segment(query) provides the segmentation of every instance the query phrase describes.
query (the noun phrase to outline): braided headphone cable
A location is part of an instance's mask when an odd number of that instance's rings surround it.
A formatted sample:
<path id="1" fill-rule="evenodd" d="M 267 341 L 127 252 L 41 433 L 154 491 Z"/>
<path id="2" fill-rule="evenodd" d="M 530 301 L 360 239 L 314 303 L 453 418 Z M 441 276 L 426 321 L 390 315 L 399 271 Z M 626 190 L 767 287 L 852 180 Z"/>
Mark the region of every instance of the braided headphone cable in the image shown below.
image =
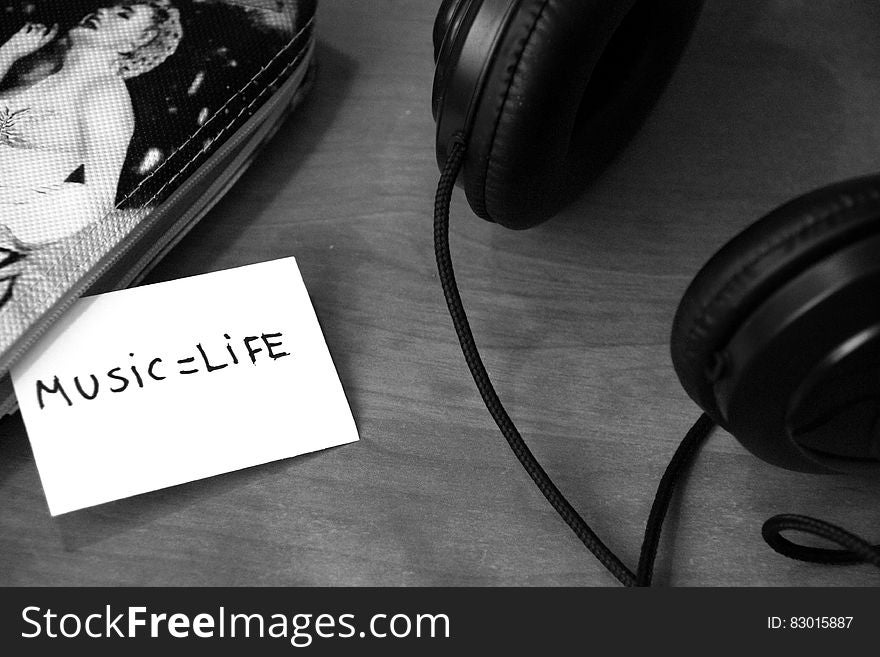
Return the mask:
<path id="1" fill-rule="evenodd" d="M 762 527 L 762 538 L 777 552 L 790 558 L 806 562 L 830 565 L 852 565 L 862 563 L 868 563 L 880 568 L 880 546 L 872 545 L 862 538 L 835 525 L 812 517 L 793 514 L 779 514 L 767 520 Z M 822 538 L 839 545 L 845 549 L 832 549 L 812 547 L 798 544 L 782 536 L 781 531 L 797 531 Z"/>
<path id="2" fill-rule="evenodd" d="M 635 574 L 601 540 L 555 485 L 530 450 L 504 408 L 490 380 L 475 343 L 456 283 L 450 254 L 448 229 L 451 195 L 464 158 L 464 142 L 459 134 L 454 140 L 441 174 L 435 199 L 434 218 L 434 241 L 439 275 L 450 314 L 466 361 L 483 401 L 517 458 L 545 497 L 582 542 L 617 579 L 626 586 L 649 585 L 663 520 L 671 498 L 675 481 L 696 454 L 700 445 L 715 425 L 707 416 L 703 415 L 680 446 L 664 478 L 663 493 L 656 498 L 646 534 L 639 574 Z"/>

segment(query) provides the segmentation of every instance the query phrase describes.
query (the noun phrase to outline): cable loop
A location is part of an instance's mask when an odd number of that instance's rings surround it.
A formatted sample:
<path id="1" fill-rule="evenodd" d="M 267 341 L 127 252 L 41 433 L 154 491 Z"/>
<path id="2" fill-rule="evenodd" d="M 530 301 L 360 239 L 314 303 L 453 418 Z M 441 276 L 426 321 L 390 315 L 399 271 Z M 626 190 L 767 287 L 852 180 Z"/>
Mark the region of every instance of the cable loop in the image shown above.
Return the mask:
<path id="1" fill-rule="evenodd" d="M 762 537 L 775 551 L 789 558 L 814 563 L 833 565 L 849 565 L 861 563 L 869 563 L 880 568 L 880 546 L 872 545 L 862 538 L 828 522 L 807 516 L 791 514 L 781 514 L 768 519 L 762 527 Z M 819 537 L 837 544 L 845 549 L 831 549 L 806 546 L 794 542 L 781 535 L 782 531 L 795 531 Z"/>

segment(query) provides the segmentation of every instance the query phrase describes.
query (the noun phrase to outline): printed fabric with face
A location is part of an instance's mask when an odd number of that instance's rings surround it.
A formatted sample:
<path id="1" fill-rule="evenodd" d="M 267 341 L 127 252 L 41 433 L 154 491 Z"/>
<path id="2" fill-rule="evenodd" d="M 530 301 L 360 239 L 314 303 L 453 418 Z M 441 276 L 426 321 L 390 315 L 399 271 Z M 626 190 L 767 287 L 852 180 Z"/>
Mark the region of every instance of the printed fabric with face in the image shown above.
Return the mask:
<path id="1" fill-rule="evenodd" d="M 133 52 L 137 46 L 145 44 L 155 36 L 153 7 L 143 4 L 121 5 L 109 8 L 103 8 L 85 17 L 78 26 L 71 31 L 71 36 L 81 43 L 108 49 L 120 54 Z"/>
<path id="2" fill-rule="evenodd" d="M 103 50 L 113 57 L 120 75 L 126 79 L 138 76 L 156 67 L 175 51 L 182 35 L 179 13 L 167 0 L 158 0 L 148 3 L 121 4 L 102 8 L 84 17 L 77 26 L 69 32 L 73 46 Z"/>

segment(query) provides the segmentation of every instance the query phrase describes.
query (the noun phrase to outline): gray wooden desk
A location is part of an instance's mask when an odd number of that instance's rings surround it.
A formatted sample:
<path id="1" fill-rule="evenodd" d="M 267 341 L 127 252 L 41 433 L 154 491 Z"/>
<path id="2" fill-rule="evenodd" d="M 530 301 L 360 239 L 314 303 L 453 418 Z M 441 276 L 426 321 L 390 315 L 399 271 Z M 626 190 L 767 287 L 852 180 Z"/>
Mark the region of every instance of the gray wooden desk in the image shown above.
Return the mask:
<path id="1" fill-rule="evenodd" d="M 320 75 L 310 97 L 229 195 L 151 275 L 153 282 L 291 255 L 297 257 L 361 432 L 358 444 L 193 483 L 51 519 L 20 418 L 0 422 L 0 579 L 2 584 L 463 585 L 612 585 L 614 581 L 571 535 L 521 470 L 478 399 L 447 317 L 433 262 L 430 214 L 437 177 L 429 103 L 432 74 L 430 33 L 437 2 L 321 0 L 319 28 Z M 540 459 L 608 544 L 633 566 L 656 484 L 675 446 L 699 412 L 681 390 L 669 363 L 668 332 L 678 300 L 694 272 L 728 237 L 777 204 L 820 183 L 877 170 L 880 151 L 880 12 L 873 2 L 711 0 L 681 68 L 646 127 L 601 180 L 559 218 L 527 233 L 508 232 L 472 217 L 460 192 L 453 205 L 452 253 L 475 334 L 503 399 Z M 771 551 L 760 538 L 760 524 L 776 512 L 813 513 L 880 540 L 880 482 L 850 477 L 814 477 L 775 470 L 747 454 L 731 437 L 719 432 L 702 454 L 667 526 L 658 567 L 658 583 L 681 585 L 878 585 L 880 576 L 871 568 L 830 569 L 790 562 Z"/>

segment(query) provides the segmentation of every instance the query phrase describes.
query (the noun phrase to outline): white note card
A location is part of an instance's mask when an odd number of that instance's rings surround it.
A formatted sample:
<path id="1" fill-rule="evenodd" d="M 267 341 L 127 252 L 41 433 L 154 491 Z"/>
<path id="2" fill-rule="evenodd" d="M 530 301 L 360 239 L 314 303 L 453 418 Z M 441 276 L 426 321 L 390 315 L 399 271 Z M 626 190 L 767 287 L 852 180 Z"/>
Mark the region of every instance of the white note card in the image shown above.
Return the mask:
<path id="1" fill-rule="evenodd" d="M 12 370 L 12 378 L 49 506 L 54 515 L 214 475 L 357 441 L 357 429 L 295 259 L 289 258 L 84 298 L 69 310 Z"/>

